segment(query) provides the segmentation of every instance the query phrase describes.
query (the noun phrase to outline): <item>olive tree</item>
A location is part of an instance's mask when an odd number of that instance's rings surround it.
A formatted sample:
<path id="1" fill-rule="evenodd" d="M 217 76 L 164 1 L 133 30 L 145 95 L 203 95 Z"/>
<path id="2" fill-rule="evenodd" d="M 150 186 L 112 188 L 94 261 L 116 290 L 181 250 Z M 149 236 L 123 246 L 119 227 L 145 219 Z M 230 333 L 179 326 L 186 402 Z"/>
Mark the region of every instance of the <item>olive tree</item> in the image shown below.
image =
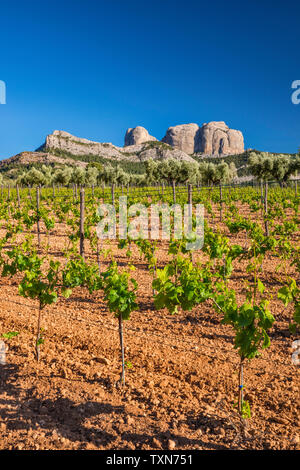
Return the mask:
<path id="1" fill-rule="evenodd" d="M 250 172 L 261 184 L 261 200 L 264 207 L 265 231 L 266 236 L 270 235 L 269 234 L 268 221 L 268 182 L 274 178 L 273 173 L 274 161 L 271 155 L 264 152 L 258 154 L 253 152 L 251 152 L 249 156 L 248 163 Z M 264 195 L 263 192 L 263 185 L 264 187 Z"/>

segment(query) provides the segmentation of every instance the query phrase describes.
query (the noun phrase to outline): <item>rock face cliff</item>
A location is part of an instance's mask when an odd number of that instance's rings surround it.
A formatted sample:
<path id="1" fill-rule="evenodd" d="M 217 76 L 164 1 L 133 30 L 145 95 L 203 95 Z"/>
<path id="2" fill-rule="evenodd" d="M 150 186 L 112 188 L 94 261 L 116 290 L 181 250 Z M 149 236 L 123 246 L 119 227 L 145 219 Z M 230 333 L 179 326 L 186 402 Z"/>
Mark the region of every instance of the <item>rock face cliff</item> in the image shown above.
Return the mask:
<path id="1" fill-rule="evenodd" d="M 44 144 L 36 150 L 31 152 L 23 152 L 0 162 L 0 167 L 12 167 L 16 165 L 28 165 L 32 163 L 55 164 L 65 164 L 85 167 L 89 161 L 106 159 L 111 161 L 142 162 L 150 159 L 161 160 L 172 158 L 176 160 L 191 162 L 195 162 L 193 155 L 198 153 L 202 156 L 211 156 L 220 157 L 227 155 L 239 154 L 244 152 L 244 141 L 242 131 L 231 129 L 222 121 L 212 121 L 201 126 L 195 123 L 186 124 L 169 127 L 162 141 L 158 141 L 155 137 L 151 136 L 146 129 L 140 126 L 128 129 L 125 136 L 125 147 L 119 147 L 109 143 L 101 143 L 77 137 L 67 132 L 56 130 L 47 136 Z"/>
<path id="2" fill-rule="evenodd" d="M 173 126 L 175 127 L 169 127 L 165 136 L 162 141 L 189 154 L 200 153 L 207 155 L 219 156 L 231 154 L 238 154 L 244 152 L 244 142 L 242 133 L 240 131 L 231 129 L 222 121 L 219 122 L 213 121 L 203 124 L 201 128 L 195 123 Z"/>
<path id="3" fill-rule="evenodd" d="M 186 124 L 169 127 L 164 138 L 161 140 L 164 142 L 175 148 L 179 149 L 183 151 L 188 154 L 191 154 L 198 151 L 199 143 L 199 135 L 200 129 L 198 125 L 193 123 L 189 123 L 191 124 Z"/>
<path id="4" fill-rule="evenodd" d="M 147 131 L 140 133 L 140 130 L 136 131 L 137 128 L 129 130 L 127 144 L 125 147 L 117 147 L 110 143 L 101 143 L 92 141 L 74 136 L 66 132 L 57 130 L 47 136 L 45 144 L 39 149 L 45 152 L 52 153 L 56 155 L 63 156 L 69 154 L 77 156 L 92 155 L 114 160 L 123 161 L 141 162 L 150 159 L 162 159 L 173 158 L 179 160 L 194 161 L 191 157 L 184 152 L 158 141 L 153 137 L 149 135 Z M 132 145 L 130 142 L 134 142 Z"/>
<path id="5" fill-rule="evenodd" d="M 202 126 L 199 137 L 199 150 L 195 150 L 195 152 L 199 151 L 207 155 L 215 155 L 238 154 L 244 152 L 244 141 L 242 132 L 237 130 L 231 129 L 222 121 L 218 122 L 213 121 Z"/>
<path id="6" fill-rule="evenodd" d="M 202 127 L 194 123 L 180 125 L 169 127 L 164 138 L 160 141 L 150 135 L 146 129 L 140 126 L 128 129 L 125 136 L 125 143 L 124 147 L 120 147 L 116 146 L 111 143 L 103 143 L 92 141 L 74 136 L 67 132 L 57 130 L 47 136 L 45 144 L 38 150 L 58 156 L 63 156 L 70 154 L 77 156 L 92 155 L 104 158 L 118 160 L 126 160 L 135 162 L 144 161 L 150 158 L 158 159 L 173 158 L 180 160 L 192 161 L 191 154 L 200 153 L 205 156 L 221 156 L 231 154 L 238 154 L 244 152 L 244 142 L 242 133 L 240 131 L 231 129 L 222 121 L 217 122 L 213 121 L 202 125 Z"/>
<path id="7" fill-rule="evenodd" d="M 93 155 L 102 155 L 103 157 L 120 159 L 121 157 L 119 150 L 119 148 L 110 143 L 101 143 L 92 141 L 74 136 L 68 132 L 55 130 L 54 132 L 46 137 L 45 149 L 51 151 L 52 149 L 59 150 L 63 152 L 67 152 L 77 156 L 86 154 Z"/>
<path id="8" fill-rule="evenodd" d="M 144 127 L 138 126 L 134 128 L 129 128 L 126 132 L 125 137 L 125 141 L 124 146 L 128 146 L 137 145 L 147 142 L 152 141 L 157 141 L 157 139 L 149 134 L 147 130 Z"/>

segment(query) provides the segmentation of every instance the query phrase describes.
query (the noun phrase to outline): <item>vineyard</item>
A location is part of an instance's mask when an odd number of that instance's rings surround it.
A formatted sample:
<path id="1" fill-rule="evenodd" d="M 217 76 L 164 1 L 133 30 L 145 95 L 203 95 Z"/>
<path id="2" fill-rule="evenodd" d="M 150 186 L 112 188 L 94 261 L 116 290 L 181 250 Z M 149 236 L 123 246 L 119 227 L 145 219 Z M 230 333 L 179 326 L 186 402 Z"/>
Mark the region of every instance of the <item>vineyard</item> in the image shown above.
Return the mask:
<path id="1" fill-rule="evenodd" d="M 1 273 L 0 336 L 5 346 L 0 365 L 0 413 L 1 447 L 8 449 L 298 449 L 300 444 L 299 391 L 299 361 L 295 343 L 300 337 L 300 298 L 299 199 L 296 181 L 243 185 L 224 184 L 216 178 L 209 185 L 175 184 L 148 187 L 104 186 L 2 187 L 0 194 L 0 253 Z M 119 206 L 119 196 L 127 196 L 127 205 L 142 204 L 149 213 L 152 204 L 183 205 L 188 203 L 204 205 L 204 243 L 201 249 L 192 252 L 186 249 L 187 238 L 151 239 L 150 228 L 148 237 L 104 239 L 97 237 L 97 226 L 102 219 L 98 209 L 103 202 L 114 207 L 118 229 L 122 215 Z M 135 216 L 128 214 L 128 224 Z"/>

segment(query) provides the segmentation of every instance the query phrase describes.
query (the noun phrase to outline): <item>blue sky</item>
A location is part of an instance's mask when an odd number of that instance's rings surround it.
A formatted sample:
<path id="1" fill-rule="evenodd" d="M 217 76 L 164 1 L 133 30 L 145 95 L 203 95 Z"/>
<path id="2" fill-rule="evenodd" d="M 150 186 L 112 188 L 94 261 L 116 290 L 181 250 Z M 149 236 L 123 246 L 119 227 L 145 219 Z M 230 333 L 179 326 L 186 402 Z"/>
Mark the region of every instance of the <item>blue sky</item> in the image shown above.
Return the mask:
<path id="1" fill-rule="evenodd" d="M 46 135 L 58 129 L 93 140 L 123 145 L 126 128 L 141 125 L 160 140 L 169 126 L 192 122 L 200 124 L 214 120 L 223 120 L 231 127 L 243 131 L 246 147 L 275 152 L 296 152 L 300 144 L 300 105 L 291 104 L 292 82 L 300 78 L 300 1 L 277 2 L 264 0 L 238 1 L 179 1 L 63 0 L 1 2 L 1 17 L 0 40 L 1 48 L 0 79 L 7 83 L 7 105 L 0 105 L 0 160 L 25 150 L 35 150 L 44 140 Z"/>

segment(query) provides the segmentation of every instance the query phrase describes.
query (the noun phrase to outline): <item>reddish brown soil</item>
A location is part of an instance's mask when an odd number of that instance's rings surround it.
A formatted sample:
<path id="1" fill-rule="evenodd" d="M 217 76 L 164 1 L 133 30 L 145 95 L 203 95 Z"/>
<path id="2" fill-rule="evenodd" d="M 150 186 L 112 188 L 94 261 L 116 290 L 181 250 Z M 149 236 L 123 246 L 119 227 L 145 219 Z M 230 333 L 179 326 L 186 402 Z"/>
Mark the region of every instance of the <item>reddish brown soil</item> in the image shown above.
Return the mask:
<path id="1" fill-rule="evenodd" d="M 75 289 L 69 300 L 61 299 L 55 305 L 44 309 L 43 322 L 45 342 L 41 347 L 41 359 L 38 364 L 33 357 L 37 318 L 37 304 L 29 299 L 24 299 L 17 294 L 18 279 L 1 278 L 0 321 L 0 332 L 19 331 L 20 335 L 8 341 L 7 365 L 0 367 L 0 449 L 168 449 L 171 439 L 179 449 L 299 449 L 299 368 L 291 363 L 291 343 L 296 338 L 287 330 L 292 313 L 276 300 L 275 294 L 280 286 L 280 273 L 276 273 L 277 259 L 269 257 L 264 263 L 263 281 L 274 298 L 271 302 L 271 309 L 277 321 L 271 331 L 271 347 L 245 367 L 246 398 L 251 404 L 252 418 L 243 424 L 233 404 L 237 401 L 239 356 L 233 348 L 233 332 L 231 328 L 220 324 L 220 318 L 209 302 L 188 312 L 182 312 L 173 316 L 154 309 L 151 285 L 152 278 L 145 263 L 133 248 L 133 261 L 137 269 L 132 275 L 139 281 L 138 299 L 140 308 L 125 325 L 126 358 L 133 366 L 126 371 L 126 388 L 121 390 L 115 386 L 120 374 L 120 357 L 117 321 L 107 309 L 100 293 L 93 295 L 82 289 Z M 239 299 L 243 301 L 243 283 L 246 278 L 245 264 L 239 264 L 234 271 L 231 284 L 239 294 Z M 58 255 L 63 245 L 63 227 L 59 227 L 59 232 L 51 236 L 52 248 Z M 124 253 L 113 248 L 120 266 L 128 264 Z M 159 261 L 162 266 L 166 260 L 166 245 L 160 245 Z"/>

